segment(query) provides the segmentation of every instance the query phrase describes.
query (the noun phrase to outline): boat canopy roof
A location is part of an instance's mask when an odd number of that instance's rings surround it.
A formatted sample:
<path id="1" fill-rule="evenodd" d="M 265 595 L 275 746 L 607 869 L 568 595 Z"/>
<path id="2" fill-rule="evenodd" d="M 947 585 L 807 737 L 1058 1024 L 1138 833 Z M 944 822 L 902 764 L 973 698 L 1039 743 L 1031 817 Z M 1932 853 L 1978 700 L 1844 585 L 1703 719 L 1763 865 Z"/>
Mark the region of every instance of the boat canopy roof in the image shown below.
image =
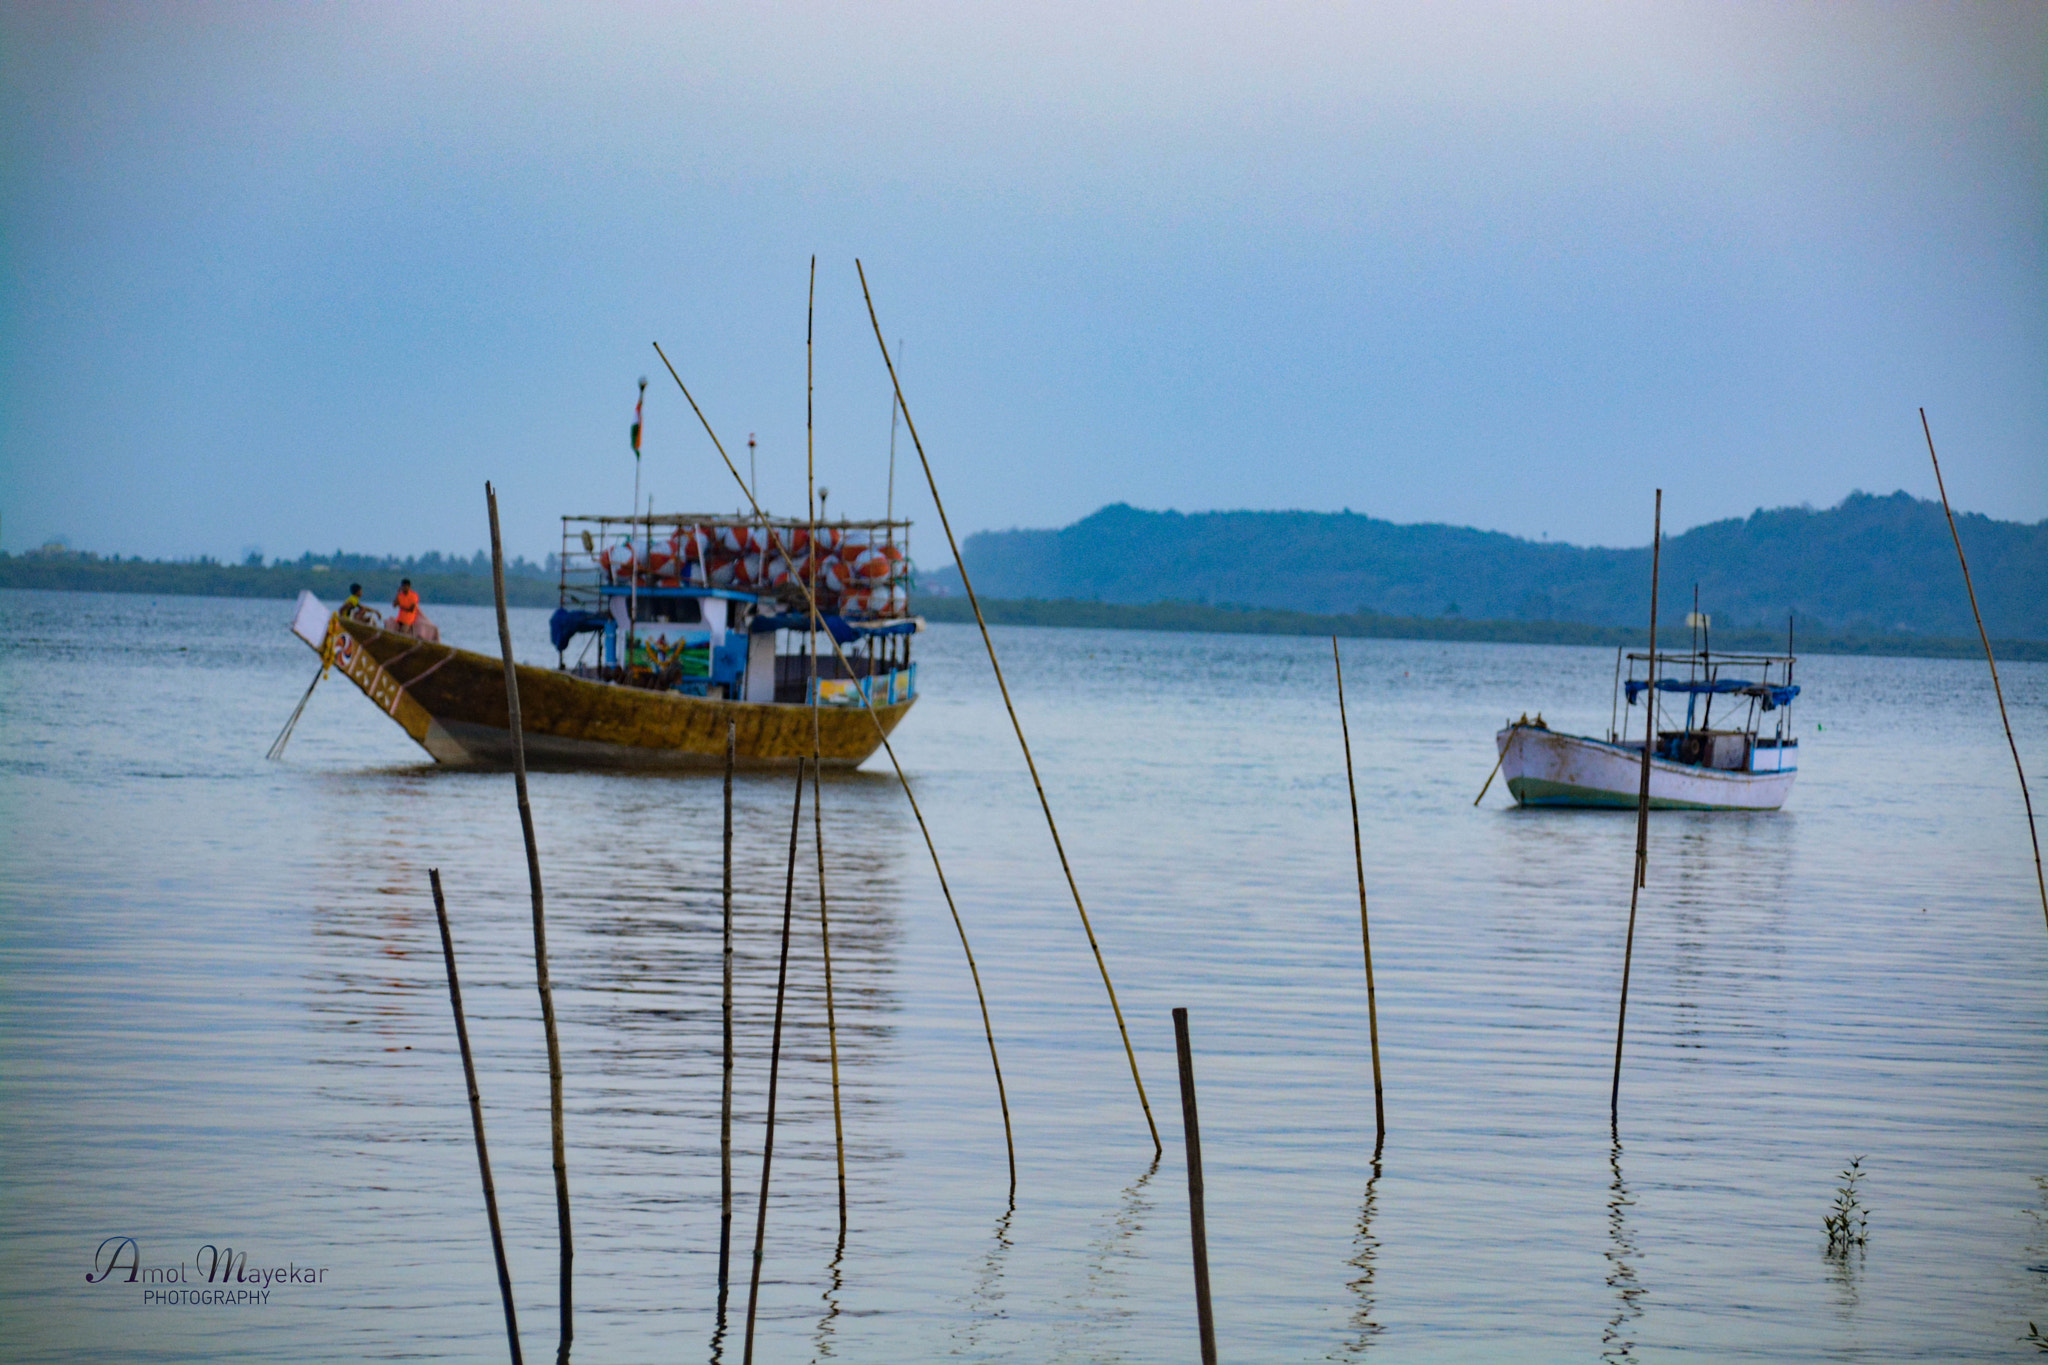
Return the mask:
<path id="1" fill-rule="evenodd" d="M 1760 698 L 1766 711 L 1787 704 L 1799 694 L 1801 688 L 1792 684 L 1761 684 L 1750 680 L 1727 678 L 1696 680 L 1661 678 L 1656 681 L 1655 688 L 1661 692 L 1700 695 L 1732 694 Z M 1640 694 L 1651 685 L 1642 680 L 1630 679 L 1625 682 L 1627 703 L 1634 706 Z"/>

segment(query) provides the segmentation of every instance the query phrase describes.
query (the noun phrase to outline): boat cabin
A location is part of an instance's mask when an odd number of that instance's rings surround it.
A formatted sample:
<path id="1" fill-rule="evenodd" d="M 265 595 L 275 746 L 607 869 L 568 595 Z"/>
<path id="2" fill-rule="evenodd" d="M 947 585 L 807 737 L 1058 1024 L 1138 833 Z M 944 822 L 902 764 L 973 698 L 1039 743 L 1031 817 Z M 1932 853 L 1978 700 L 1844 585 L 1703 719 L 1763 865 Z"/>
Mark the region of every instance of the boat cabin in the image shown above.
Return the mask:
<path id="1" fill-rule="evenodd" d="M 908 521 L 807 521 L 727 514 L 563 517 L 559 605 L 549 624 L 559 669 L 585 679 L 705 698 L 773 704 L 852 706 L 906 702 L 917 694 L 910 642 L 925 624 L 909 613 Z"/>

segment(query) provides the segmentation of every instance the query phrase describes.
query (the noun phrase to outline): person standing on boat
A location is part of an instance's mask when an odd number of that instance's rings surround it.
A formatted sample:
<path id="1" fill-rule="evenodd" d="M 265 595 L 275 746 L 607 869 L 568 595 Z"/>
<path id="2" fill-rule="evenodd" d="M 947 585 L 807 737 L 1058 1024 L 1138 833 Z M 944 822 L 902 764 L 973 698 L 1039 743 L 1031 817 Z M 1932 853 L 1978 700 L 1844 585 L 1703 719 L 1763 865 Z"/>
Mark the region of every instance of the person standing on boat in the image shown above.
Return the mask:
<path id="1" fill-rule="evenodd" d="M 420 616 L 420 598 L 412 587 L 410 578 L 402 580 L 392 604 L 395 612 L 394 619 L 396 629 L 409 633 L 413 630 Z"/>

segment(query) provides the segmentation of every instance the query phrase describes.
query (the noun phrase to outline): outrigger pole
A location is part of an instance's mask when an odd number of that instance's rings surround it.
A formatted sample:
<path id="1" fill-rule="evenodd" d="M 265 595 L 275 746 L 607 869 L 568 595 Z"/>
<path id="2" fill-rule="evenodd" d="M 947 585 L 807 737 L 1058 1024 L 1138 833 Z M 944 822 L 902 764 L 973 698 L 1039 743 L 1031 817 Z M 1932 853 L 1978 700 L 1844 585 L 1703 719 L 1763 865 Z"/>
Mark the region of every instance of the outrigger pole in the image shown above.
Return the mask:
<path id="1" fill-rule="evenodd" d="M 908 410 L 878 320 L 860 261 L 855 262 L 875 335 L 891 378 L 907 431 L 918 454 L 939 517 L 974 612 L 997 681 L 1048 824 L 1055 849 L 1108 994 L 1123 1042 L 1140 1102 L 1155 1148 L 1155 1159 L 1164 1152 L 1128 1034 L 1107 968 L 1057 829 L 1057 825 L 1013 705 L 979 603 L 945 511 L 928 460 Z"/>
<path id="2" fill-rule="evenodd" d="M 855 688 L 903 789 L 933 862 L 935 873 L 960 938 L 983 1018 L 1004 1125 L 1010 1178 L 1009 1193 L 1014 1206 L 1016 1175 L 1013 1132 L 987 1003 L 971 948 L 932 836 L 910 784 L 866 689 Z M 756 517 L 765 515 L 691 393 L 656 341 L 653 347 L 697 416 L 724 463 L 746 495 Z M 836 637 L 828 630 L 824 636 L 851 677 L 852 667 Z M 797 581 L 810 610 L 816 611 L 816 599 L 811 587 L 800 575 Z"/>
<path id="3" fill-rule="evenodd" d="M 2044 916 L 2048 916 L 2048 879 L 2044 879 L 2042 859 L 2035 819 L 2020 757 L 2006 710 L 1991 645 L 1983 623 L 1963 551 L 1946 495 L 1926 415 L 1923 407 L 1920 413 L 1945 513 L 1957 551 L 1974 617 L 1980 633 L 2002 721 L 2013 757 L 2025 808 L 2037 875 L 2037 885 L 2043 905 Z"/>

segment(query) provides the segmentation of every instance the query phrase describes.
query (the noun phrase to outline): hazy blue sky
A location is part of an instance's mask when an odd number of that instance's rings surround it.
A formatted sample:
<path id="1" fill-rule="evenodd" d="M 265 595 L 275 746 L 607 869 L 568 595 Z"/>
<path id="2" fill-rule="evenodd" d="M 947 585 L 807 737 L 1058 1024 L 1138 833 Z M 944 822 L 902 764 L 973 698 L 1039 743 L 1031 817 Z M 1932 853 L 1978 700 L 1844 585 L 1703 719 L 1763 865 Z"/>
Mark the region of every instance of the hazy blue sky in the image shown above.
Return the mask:
<path id="1" fill-rule="evenodd" d="M 481 481 L 498 480 L 515 551 L 552 549 L 559 513 L 623 509 L 633 482 L 626 434 L 637 376 L 650 374 L 646 479 L 661 509 L 733 506 L 737 497 L 648 345 L 661 339 L 732 447 L 758 431 L 766 501 L 788 511 L 802 502 L 805 263 L 819 254 L 817 451 L 835 511 L 882 510 L 890 403 L 851 265 L 862 256 L 958 529 L 1063 524 L 1100 506 L 1341 508 L 1611 545 L 1646 543 L 1652 487 L 1662 483 L 1674 527 L 1864 489 L 1933 493 L 1914 408 L 1928 406 L 1958 504 L 2004 518 L 2048 518 L 2047 5 L 1715 4 L 1142 5 L 0 5 L 5 164 L 0 164 L 0 543 L 15 551 L 61 532 L 82 548 L 153 555 L 473 549 L 485 542 Z M 897 480 L 928 565 L 947 557 L 907 462 Z"/>

